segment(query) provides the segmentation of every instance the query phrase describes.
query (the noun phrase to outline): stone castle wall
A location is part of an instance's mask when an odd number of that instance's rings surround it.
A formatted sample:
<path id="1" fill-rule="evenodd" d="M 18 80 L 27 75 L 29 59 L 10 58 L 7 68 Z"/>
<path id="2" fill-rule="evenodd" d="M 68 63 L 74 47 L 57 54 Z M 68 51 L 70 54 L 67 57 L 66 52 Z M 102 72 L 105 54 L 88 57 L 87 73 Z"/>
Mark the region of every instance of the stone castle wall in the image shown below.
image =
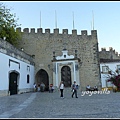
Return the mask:
<path id="1" fill-rule="evenodd" d="M 43 33 L 43 29 L 41 28 L 37 29 L 37 33 L 36 33 L 34 28 L 31 28 L 30 32 L 28 28 L 23 29 L 23 32 L 21 32 L 21 28 L 17 28 L 22 34 L 22 40 L 19 45 L 19 49 L 20 48 L 22 47 L 26 53 L 30 54 L 31 56 L 35 56 L 34 63 L 35 61 L 35 74 L 41 69 L 43 69 L 47 72 L 49 76 L 49 80 L 52 81 L 52 73 L 48 67 L 49 63 L 51 66 L 52 64 L 51 60 L 53 59 L 53 51 L 55 51 L 55 55 L 57 56 L 61 56 L 62 55 L 62 51 L 64 47 L 64 44 L 66 44 L 66 47 L 69 55 L 75 55 L 75 50 L 79 51 L 77 53 L 78 58 L 80 58 L 82 64 L 80 66 L 79 71 L 81 87 L 83 89 L 85 89 L 86 85 L 89 84 L 92 86 L 96 85 L 100 85 L 100 81 L 99 62 L 99 56 L 98 45 L 97 30 L 91 30 L 91 35 L 89 35 L 87 34 L 87 30 L 82 30 L 80 35 L 77 34 L 77 30 L 72 30 L 72 34 L 68 34 L 68 29 L 63 29 L 63 33 L 59 33 L 59 29 L 54 29 L 54 32 L 52 33 L 51 34 L 50 29 L 45 29 L 45 33 Z"/>
<path id="2" fill-rule="evenodd" d="M 24 52 L 20 49 L 18 49 L 12 45 L 8 42 L 2 39 L 0 39 L 0 52 L 12 57 L 13 57 L 17 59 L 27 63 L 30 64 L 34 65 L 34 61 L 32 56 L 27 54 L 27 53 Z"/>
<path id="3" fill-rule="evenodd" d="M 100 58 L 105 59 L 120 59 L 120 54 L 117 54 L 119 53 L 112 49 L 114 48 L 110 47 L 109 47 L 109 51 L 106 50 L 106 48 L 101 48 L 101 51 L 99 53 Z"/>

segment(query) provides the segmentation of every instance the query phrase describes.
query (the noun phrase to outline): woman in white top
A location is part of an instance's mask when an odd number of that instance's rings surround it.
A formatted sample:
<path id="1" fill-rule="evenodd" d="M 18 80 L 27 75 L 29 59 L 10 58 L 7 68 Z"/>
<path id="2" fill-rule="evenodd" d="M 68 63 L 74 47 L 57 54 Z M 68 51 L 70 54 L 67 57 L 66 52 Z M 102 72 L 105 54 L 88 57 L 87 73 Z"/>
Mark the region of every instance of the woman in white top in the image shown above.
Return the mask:
<path id="1" fill-rule="evenodd" d="M 61 81 L 59 87 L 61 93 L 60 96 L 62 98 L 64 98 L 63 95 L 64 86 L 63 81 Z"/>

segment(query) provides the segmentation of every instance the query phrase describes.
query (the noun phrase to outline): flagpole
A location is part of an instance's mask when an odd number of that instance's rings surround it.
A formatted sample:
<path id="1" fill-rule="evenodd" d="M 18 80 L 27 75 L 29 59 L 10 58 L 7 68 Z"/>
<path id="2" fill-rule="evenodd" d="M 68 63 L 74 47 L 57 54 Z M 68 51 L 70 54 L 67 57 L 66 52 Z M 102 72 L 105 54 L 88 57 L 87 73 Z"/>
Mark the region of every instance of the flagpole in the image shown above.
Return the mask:
<path id="1" fill-rule="evenodd" d="M 56 9 L 55 12 L 55 26 L 57 29 L 57 18 Z"/>
<path id="2" fill-rule="evenodd" d="M 41 10 L 40 12 L 40 29 L 41 27 Z"/>
<path id="3" fill-rule="evenodd" d="M 94 14 L 92 10 L 93 16 L 93 31 L 94 29 Z"/>
<path id="4" fill-rule="evenodd" d="M 73 30 L 74 28 L 74 11 L 73 13 Z"/>
<path id="5" fill-rule="evenodd" d="M 91 22 L 91 31 L 92 29 L 92 20 Z"/>

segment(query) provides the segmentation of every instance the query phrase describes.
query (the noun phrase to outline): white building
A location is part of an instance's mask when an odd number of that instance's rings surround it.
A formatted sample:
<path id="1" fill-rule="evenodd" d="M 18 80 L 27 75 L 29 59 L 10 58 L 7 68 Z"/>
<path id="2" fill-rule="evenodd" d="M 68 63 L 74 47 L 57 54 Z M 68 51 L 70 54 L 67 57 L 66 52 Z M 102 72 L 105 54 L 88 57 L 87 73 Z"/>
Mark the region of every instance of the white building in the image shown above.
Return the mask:
<path id="1" fill-rule="evenodd" d="M 32 61 L 32 57 L 26 54 L 22 51 L 17 49 L 7 42 L 1 39 L 0 40 L 0 96 L 7 95 L 19 94 L 25 92 L 33 91 L 34 77 L 34 62 Z"/>
<path id="2" fill-rule="evenodd" d="M 114 74 L 116 74 L 120 73 L 120 60 L 118 59 L 110 59 L 112 60 L 108 59 L 100 59 L 100 64 L 101 76 L 102 88 L 107 88 L 105 87 L 110 88 L 114 87 L 113 86 L 113 84 L 111 84 L 111 82 L 106 81 L 109 79 L 110 75 L 109 76 L 108 71 L 112 71 L 112 74 L 116 73 Z M 114 72 L 117 70 L 118 70 L 118 73 Z"/>

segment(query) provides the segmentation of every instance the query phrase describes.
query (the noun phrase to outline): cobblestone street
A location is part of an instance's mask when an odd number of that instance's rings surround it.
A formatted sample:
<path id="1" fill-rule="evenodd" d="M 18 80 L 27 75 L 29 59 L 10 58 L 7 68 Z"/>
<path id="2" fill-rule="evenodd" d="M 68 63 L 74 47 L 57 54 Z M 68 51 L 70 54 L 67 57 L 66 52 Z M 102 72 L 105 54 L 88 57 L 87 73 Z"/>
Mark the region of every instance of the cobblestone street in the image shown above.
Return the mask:
<path id="1" fill-rule="evenodd" d="M 33 92 L 15 95 L 0 97 L 0 118 L 52 118 L 50 119 L 55 118 L 120 118 L 120 101 L 119 103 L 120 97 L 120 92 L 115 93 L 111 92 L 108 94 L 92 94 L 90 97 L 89 94 L 86 94 L 82 96 L 82 92 L 78 91 L 78 98 L 72 98 L 71 96 L 72 92 L 65 89 L 64 92 L 64 97 L 66 98 L 60 98 L 60 91 L 54 91 L 53 93 L 45 92 Z"/>

